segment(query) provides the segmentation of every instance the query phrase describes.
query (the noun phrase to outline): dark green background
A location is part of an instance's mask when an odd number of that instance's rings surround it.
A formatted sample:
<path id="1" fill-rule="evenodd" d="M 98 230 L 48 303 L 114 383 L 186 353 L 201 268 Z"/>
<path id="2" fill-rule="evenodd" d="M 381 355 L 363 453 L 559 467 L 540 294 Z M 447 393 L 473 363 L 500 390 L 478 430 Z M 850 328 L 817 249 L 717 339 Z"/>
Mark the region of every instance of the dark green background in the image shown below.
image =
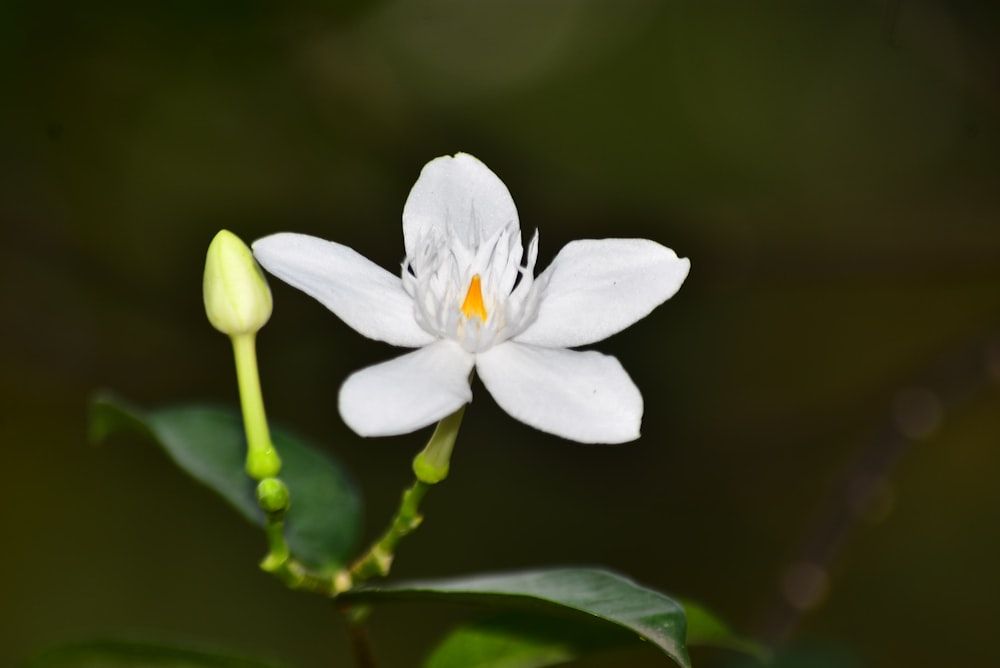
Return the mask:
<path id="1" fill-rule="evenodd" d="M 340 622 L 327 602 L 288 592 L 255 568 L 264 548 L 257 533 L 143 442 L 124 438 L 99 451 L 84 443 L 85 402 L 102 385 L 149 406 L 191 398 L 236 401 L 228 343 L 205 322 L 199 293 L 204 252 L 215 231 L 226 226 L 246 240 L 287 229 L 337 239 L 392 269 L 403 258 L 399 218 L 409 188 L 428 159 L 463 149 L 478 156 L 507 182 L 526 230 L 541 233 L 540 267 L 574 237 L 638 236 L 656 239 L 692 259 L 692 274 L 677 296 L 643 322 L 597 347 L 618 356 L 645 394 L 643 439 L 623 447 L 587 447 L 542 435 L 506 417 L 477 385 L 448 480 L 428 497 L 426 525 L 403 546 L 395 573 L 404 577 L 554 564 L 602 563 L 657 588 L 700 600 L 748 631 L 766 633 L 783 574 L 847 479 L 856 459 L 875 449 L 901 389 L 925 384 L 925 372 L 957 352 L 979 363 L 925 386 L 965 397 L 946 404 L 940 427 L 905 451 L 875 507 L 852 531 L 833 567 L 828 594 L 794 636 L 837 666 L 987 666 L 1000 664 L 995 628 L 1000 556 L 1000 395 L 987 378 L 986 344 L 1000 326 L 1000 31 L 995 3 L 921 1 L 788 3 L 519 0 L 206 2 L 5 2 L 0 5 L 0 345 L 0 446 L 4 501 L 0 505 L 0 664 L 8 665 L 52 642 L 111 632 L 235 647 L 307 668 L 349 665 Z M 260 338 L 261 368 L 270 415 L 329 445 L 358 474 L 369 508 L 368 536 L 388 518 L 424 434 L 367 442 L 350 434 L 335 411 L 337 387 L 350 371 L 396 353 L 360 337 L 302 294 L 275 283 L 275 314 Z M 386 666 L 409 666 L 458 611 L 434 606 L 400 606 L 377 613 L 372 628 Z M 725 663 L 725 655 L 695 654 L 698 665 Z M 633 665 L 664 665 L 656 655 L 639 653 Z"/>

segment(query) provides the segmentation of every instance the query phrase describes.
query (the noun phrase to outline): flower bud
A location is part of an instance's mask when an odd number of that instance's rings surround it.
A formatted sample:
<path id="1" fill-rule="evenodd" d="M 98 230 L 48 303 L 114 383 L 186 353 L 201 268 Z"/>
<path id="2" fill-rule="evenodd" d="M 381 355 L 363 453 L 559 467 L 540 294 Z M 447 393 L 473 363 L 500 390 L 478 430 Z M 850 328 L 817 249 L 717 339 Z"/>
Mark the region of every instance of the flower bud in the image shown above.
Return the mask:
<path id="1" fill-rule="evenodd" d="M 290 502 L 290 494 L 286 485 L 282 480 L 272 477 L 262 479 L 256 488 L 256 494 L 259 506 L 267 513 L 283 513 L 289 508 Z"/>
<path id="2" fill-rule="evenodd" d="M 209 321 L 217 330 L 230 336 L 253 334 L 260 330 L 268 320 L 272 311 L 272 297 L 267 283 L 249 248 L 234 234 L 226 230 L 221 230 L 212 241 L 207 252 L 203 285 L 204 304 Z"/>

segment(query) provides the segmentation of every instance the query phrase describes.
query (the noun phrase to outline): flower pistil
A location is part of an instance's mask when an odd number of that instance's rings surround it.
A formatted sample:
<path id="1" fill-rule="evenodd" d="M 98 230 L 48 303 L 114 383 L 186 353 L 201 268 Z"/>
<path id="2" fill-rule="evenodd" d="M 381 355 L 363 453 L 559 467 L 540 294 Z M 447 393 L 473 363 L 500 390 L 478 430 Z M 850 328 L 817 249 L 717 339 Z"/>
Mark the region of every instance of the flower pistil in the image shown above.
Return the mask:
<path id="1" fill-rule="evenodd" d="M 480 276 L 477 274 L 472 277 L 464 302 L 461 307 L 463 314 L 470 320 L 474 317 L 478 318 L 481 322 L 485 322 L 487 318 L 487 312 L 483 300 Z"/>

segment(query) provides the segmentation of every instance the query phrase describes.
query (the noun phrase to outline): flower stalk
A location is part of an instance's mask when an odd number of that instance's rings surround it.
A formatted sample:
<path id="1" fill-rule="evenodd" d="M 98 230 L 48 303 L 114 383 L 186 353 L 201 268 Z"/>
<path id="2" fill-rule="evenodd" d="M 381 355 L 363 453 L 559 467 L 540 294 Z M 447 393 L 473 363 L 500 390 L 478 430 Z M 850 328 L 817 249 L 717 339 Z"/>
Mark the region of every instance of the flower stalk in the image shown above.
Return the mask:
<path id="1" fill-rule="evenodd" d="M 349 571 L 353 585 L 374 577 L 383 577 L 389 574 L 398 544 L 407 535 L 413 532 L 422 522 L 423 518 L 419 511 L 420 503 L 431 485 L 417 480 L 413 485 L 404 491 L 399 508 L 388 530 L 372 546 L 369 550 L 350 567 Z"/>
<path id="2" fill-rule="evenodd" d="M 430 488 L 447 477 L 451 455 L 464 413 L 464 407 L 440 421 L 425 447 L 414 460 L 414 472 L 417 479 L 403 492 L 400 504 L 386 531 L 349 567 L 332 574 L 316 574 L 292 556 L 284 534 L 284 517 L 289 505 L 288 491 L 283 482 L 273 477 L 263 479 L 257 487 L 258 502 L 267 515 L 265 529 L 269 551 L 260 564 L 261 569 L 273 575 L 289 588 L 334 597 L 374 577 L 383 577 L 389 574 L 398 546 L 403 539 L 418 528 L 424 519 L 419 507 Z"/>
<path id="3" fill-rule="evenodd" d="M 396 550 L 401 540 L 419 527 L 423 519 L 419 506 L 430 487 L 446 478 L 450 467 L 450 458 L 465 410 L 463 406 L 458 410 L 440 421 L 424 449 L 414 458 L 413 467 L 416 478 L 413 484 L 403 492 L 400 505 L 388 529 L 347 571 L 350 579 L 349 587 L 373 577 L 383 577 L 389 574 Z"/>
<path id="4" fill-rule="evenodd" d="M 248 448 L 245 468 L 249 476 L 258 481 L 275 476 L 280 472 L 281 462 L 271 439 L 261 392 L 255 346 L 255 333 L 248 333 L 231 336 L 233 346 L 244 426 Z"/>
<path id="5" fill-rule="evenodd" d="M 262 570 L 272 575 L 290 589 L 309 592 L 332 597 L 349 588 L 341 585 L 343 578 L 339 576 L 334 577 L 314 573 L 292 556 L 284 534 L 284 512 L 267 512 L 265 530 L 269 551 L 259 565 Z"/>

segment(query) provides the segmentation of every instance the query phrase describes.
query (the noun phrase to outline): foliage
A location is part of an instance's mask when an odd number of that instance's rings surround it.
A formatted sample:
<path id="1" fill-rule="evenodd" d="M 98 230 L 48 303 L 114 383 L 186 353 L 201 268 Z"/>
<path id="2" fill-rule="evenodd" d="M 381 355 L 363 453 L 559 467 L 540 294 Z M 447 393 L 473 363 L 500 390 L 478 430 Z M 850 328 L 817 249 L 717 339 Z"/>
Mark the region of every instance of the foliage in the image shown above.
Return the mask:
<path id="1" fill-rule="evenodd" d="M 355 586 L 338 592 L 336 583 L 346 576 L 349 555 L 355 549 L 360 523 L 360 502 L 354 484 L 336 461 L 308 442 L 282 430 L 274 430 L 274 441 L 284 462 L 282 473 L 293 498 L 285 527 L 290 554 L 311 570 L 307 576 L 329 582 L 329 592 L 350 611 L 404 601 L 471 603 L 504 611 L 454 629 L 427 657 L 424 668 L 525 668 L 557 665 L 579 657 L 644 645 L 658 650 L 682 667 L 690 666 L 686 645 L 722 646 L 755 653 L 759 648 L 731 633 L 725 625 L 700 606 L 681 603 L 665 594 L 640 586 L 624 576 L 595 568 L 560 568 L 393 583 L 366 584 L 355 574 Z M 184 472 L 216 492 L 249 521 L 266 528 L 269 516 L 257 506 L 253 482 L 243 470 L 244 441 L 239 413 L 221 408 L 191 405 L 145 411 L 109 394 L 100 394 L 91 405 L 90 433 L 93 441 L 102 443 L 117 432 L 138 432 L 157 444 Z M 38 660 L 31 668 L 81 668 L 92 665 L 191 666 L 249 667 L 260 665 L 211 655 L 137 644 L 113 643 L 73 646 Z"/>

